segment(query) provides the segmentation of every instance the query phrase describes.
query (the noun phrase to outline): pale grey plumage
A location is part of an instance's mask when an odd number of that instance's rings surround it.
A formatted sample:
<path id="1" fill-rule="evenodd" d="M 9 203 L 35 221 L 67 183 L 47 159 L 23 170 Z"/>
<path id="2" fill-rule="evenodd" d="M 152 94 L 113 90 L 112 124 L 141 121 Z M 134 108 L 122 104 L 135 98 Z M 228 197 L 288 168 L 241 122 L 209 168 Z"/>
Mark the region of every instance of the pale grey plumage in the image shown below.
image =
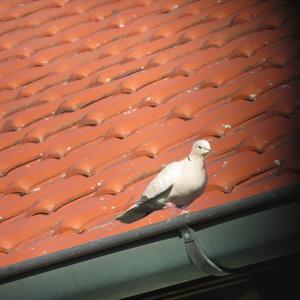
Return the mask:
<path id="1" fill-rule="evenodd" d="M 205 140 L 198 140 L 193 145 L 191 152 L 189 156 L 180 161 L 177 161 L 169 164 L 152 180 L 146 188 L 141 198 L 138 202 L 116 218 L 118 220 L 125 223 L 131 223 L 144 217 L 154 211 L 161 209 L 170 205 L 175 205 L 179 208 L 184 208 L 190 204 L 194 199 L 201 195 L 205 187 L 207 179 L 204 161 L 206 156 L 211 150 L 209 142 Z"/>

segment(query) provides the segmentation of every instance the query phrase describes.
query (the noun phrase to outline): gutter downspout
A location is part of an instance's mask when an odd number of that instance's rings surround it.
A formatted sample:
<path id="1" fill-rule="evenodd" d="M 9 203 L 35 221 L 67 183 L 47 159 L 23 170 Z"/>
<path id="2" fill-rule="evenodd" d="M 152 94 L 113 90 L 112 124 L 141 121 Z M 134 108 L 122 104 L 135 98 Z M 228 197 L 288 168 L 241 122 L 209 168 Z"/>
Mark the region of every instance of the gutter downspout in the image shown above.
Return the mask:
<path id="1" fill-rule="evenodd" d="M 217 264 L 210 259 L 202 248 L 196 232 L 193 229 L 186 225 L 186 226 L 180 229 L 181 235 L 184 242 L 186 251 L 190 259 L 196 267 L 197 266 L 200 270 L 202 270 L 209 275 L 218 276 L 216 277 L 228 275 L 234 271 L 217 265 Z"/>

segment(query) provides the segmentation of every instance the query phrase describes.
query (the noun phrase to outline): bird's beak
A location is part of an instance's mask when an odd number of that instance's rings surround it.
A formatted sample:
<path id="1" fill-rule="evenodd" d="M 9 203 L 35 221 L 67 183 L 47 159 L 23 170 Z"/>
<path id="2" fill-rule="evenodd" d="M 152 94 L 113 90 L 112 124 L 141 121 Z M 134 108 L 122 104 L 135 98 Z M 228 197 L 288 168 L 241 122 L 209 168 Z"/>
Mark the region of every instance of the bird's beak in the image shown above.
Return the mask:
<path id="1" fill-rule="evenodd" d="M 202 155 L 205 159 L 206 157 L 209 153 L 211 150 L 207 148 L 203 148 L 205 151 Z"/>
<path id="2" fill-rule="evenodd" d="M 205 152 L 208 153 L 212 152 L 212 150 L 207 148 L 203 148 L 207 151 Z"/>

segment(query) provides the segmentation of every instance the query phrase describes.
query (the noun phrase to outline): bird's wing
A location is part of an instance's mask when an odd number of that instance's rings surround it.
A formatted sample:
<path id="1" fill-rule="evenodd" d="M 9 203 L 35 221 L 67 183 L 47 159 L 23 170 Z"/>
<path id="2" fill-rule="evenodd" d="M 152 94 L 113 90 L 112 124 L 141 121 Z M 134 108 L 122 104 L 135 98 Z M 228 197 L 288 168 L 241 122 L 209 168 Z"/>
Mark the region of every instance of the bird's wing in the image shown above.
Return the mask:
<path id="1" fill-rule="evenodd" d="M 156 197 L 170 189 L 175 181 L 175 180 L 180 174 L 181 167 L 180 166 L 180 162 L 173 162 L 165 167 L 149 184 L 146 188 L 143 194 L 143 196 L 147 198 L 147 199 L 151 199 Z"/>
<path id="2" fill-rule="evenodd" d="M 175 180 L 180 173 L 181 168 L 181 164 L 178 162 L 173 162 L 165 167 L 149 184 L 146 188 L 142 196 L 139 201 L 128 209 L 123 213 L 116 218 L 118 220 L 124 223 L 131 223 L 136 221 L 146 216 L 152 212 L 156 210 L 161 209 L 163 205 L 156 202 L 157 197 L 161 196 L 163 197 L 167 197 L 168 191 L 172 188 Z"/>

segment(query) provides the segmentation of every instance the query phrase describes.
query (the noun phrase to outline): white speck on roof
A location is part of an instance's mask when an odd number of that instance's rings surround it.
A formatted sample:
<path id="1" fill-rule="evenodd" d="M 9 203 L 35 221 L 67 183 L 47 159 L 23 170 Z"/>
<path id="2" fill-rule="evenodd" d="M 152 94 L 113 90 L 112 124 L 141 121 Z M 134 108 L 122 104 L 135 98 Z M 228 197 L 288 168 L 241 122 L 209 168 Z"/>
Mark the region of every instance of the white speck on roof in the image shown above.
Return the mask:
<path id="1" fill-rule="evenodd" d="M 281 163 L 280 160 L 274 160 L 274 162 L 278 167 Z"/>
<path id="2" fill-rule="evenodd" d="M 249 95 L 249 98 L 252 100 L 256 100 L 256 94 L 253 94 Z"/>
<path id="3" fill-rule="evenodd" d="M 229 124 L 222 124 L 222 126 L 226 129 L 230 129 L 231 127 L 231 125 Z"/>

